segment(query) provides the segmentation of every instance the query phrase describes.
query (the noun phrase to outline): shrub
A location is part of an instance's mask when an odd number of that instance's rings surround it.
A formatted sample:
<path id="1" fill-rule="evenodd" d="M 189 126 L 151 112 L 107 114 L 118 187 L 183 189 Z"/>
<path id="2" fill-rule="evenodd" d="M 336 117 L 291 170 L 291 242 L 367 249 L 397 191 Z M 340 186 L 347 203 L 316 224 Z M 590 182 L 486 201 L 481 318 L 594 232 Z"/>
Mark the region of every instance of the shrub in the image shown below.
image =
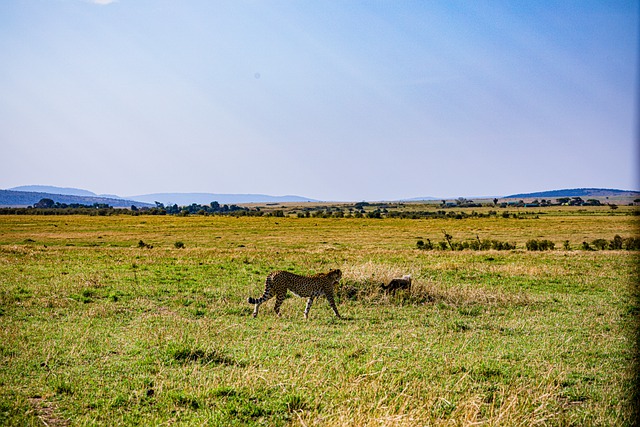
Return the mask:
<path id="1" fill-rule="evenodd" d="M 541 240 L 531 239 L 526 242 L 526 246 L 527 250 L 531 251 L 535 251 L 554 250 L 555 244 L 548 240 Z"/>
<path id="2" fill-rule="evenodd" d="M 139 248 L 145 248 L 149 249 L 153 248 L 153 246 L 144 242 L 143 240 L 139 240 L 138 245 Z"/>
<path id="3" fill-rule="evenodd" d="M 508 242 L 503 242 L 495 240 L 491 240 L 491 247 L 496 250 L 511 250 L 516 249 L 516 245 Z M 553 245 L 553 243 L 550 244 Z M 553 247 L 550 248 L 553 249 Z"/>
<path id="4" fill-rule="evenodd" d="M 185 244 L 181 241 L 177 241 L 174 243 L 174 247 L 177 249 L 181 249 L 185 247 Z"/>
<path id="5" fill-rule="evenodd" d="M 600 250 L 604 250 L 608 248 L 609 246 L 609 242 L 608 242 L 604 239 L 596 239 L 592 241 L 592 244 L 596 249 Z"/>
<path id="6" fill-rule="evenodd" d="M 613 240 L 610 243 L 610 248 L 613 250 L 618 250 L 622 249 L 623 245 L 623 240 L 621 236 L 617 235 L 615 235 Z"/>
<path id="7" fill-rule="evenodd" d="M 487 250 L 491 249 L 492 244 L 490 239 L 483 239 L 480 243 L 480 249 L 483 250 Z"/>
<path id="8" fill-rule="evenodd" d="M 629 237 L 631 238 L 624 239 L 623 245 L 624 249 L 629 250 L 640 250 L 640 238 L 639 238 Z"/>

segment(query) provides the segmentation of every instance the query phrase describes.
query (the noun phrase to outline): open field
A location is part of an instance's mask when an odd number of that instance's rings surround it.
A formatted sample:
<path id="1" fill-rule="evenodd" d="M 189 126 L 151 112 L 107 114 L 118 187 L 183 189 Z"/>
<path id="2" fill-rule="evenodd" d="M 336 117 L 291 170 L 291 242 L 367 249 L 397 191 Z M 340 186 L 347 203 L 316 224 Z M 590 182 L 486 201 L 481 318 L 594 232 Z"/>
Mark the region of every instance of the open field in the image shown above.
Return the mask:
<path id="1" fill-rule="evenodd" d="M 621 250 L 581 251 L 582 241 L 638 236 L 638 216 L 631 215 L 632 207 L 579 209 L 559 207 L 514 218 L 499 215 L 458 219 L 396 219 L 169 216 L 0 216 L 0 425 L 376 425 L 630 425 L 634 328 L 640 308 L 634 290 L 638 252 Z M 316 301 L 306 322 L 302 315 L 306 301 L 292 296 L 284 302 L 280 319 L 273 314 L 273 300 L 264 304 L 255 320 L 245 297 L 262 295 L 266 275 L 277 268 L 306 275 L 321 272 L 340 267 L 344 277 L 338 291 L 338 308 L 345 319 L 336 319 L 324 298 Z M 453 251 L 416 249 L 417 240 L 442 241 L 444 229 L 454 240 L 493 239 L 515 243 L 517 250 Z M 414 280 L 412 291 L 391 297 L 377 292 L 378 283 L 410 273 Z M 529 239 L 548 239 L 555 243 L 554 251 L 525 251 Z"/>

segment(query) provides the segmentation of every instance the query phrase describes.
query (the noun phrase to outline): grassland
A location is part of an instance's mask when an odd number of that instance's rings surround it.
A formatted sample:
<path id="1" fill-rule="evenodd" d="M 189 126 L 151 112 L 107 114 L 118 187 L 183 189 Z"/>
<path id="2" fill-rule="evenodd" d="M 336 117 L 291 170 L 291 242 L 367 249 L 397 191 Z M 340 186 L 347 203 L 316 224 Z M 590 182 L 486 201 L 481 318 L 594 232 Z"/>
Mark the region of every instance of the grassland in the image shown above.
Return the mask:
<path id="1" fill-rule="evenodd" d="M 615 210 L 556 208 L 520 219 L 495 217 L 420 220 L 336 218 L 89 216 L 1 216 L 0 221 L 0 425 L 408 425 L 630 425 L 634 329 L 639 310 L 632 278 L 637 277 L 637 254 L 630 251 L 579 251 L 580 242 L 638 235 L 638 219 L 629 208 Z M 302 315 L 306 301 L 293 297 L 284 302 L 280 319 L 273 314 L 271 301 L 263 306 L 259 318 L 253 319 L 245 297 L 261 295 L 265 274 L 277 268 L 304 274 L 319 272 L 340 267 L 344 272 L 337 305 L 345 319 L 336 319 L 323 298 L 315 303 L 306 322 Z M 444 229 L 456 239 L 488 238 L 514 242 L 518 249 L 507 251 L 426 251 L 415 248 L 417 239 L 441 240 Z M 391 297 L 377 292 L 378 283 L 403 274 L 413 274 L 413 291 Z M 528 252 L 523 247 L 528 239 L 548 239 L 556 243 L 556 251 Z"/>

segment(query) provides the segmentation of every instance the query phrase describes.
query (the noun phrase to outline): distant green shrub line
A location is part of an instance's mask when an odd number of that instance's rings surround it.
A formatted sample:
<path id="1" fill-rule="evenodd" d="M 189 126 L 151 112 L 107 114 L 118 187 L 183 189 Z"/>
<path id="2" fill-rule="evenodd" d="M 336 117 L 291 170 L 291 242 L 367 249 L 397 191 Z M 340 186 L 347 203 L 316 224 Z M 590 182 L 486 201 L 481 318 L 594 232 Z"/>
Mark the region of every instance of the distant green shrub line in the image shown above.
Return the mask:
<path id="1" fill-rule="evenodd" d="M 100 216 L 123 215 L 129 215 L 136 214 L 127 208 L 99 207 L 86 207 L 49 208 L 0 208 L 0 215 L 37 215 L 41 216 L 58 215 L 77 215 Z"/>
<path id="2" fill-rule="evenodd" d="M 202 209 L 198 209 L 194 211 L 192 206 L 180 208 L 176 210 L 172 207 L 168 209 L 155 207 L 151 208 L 133 208 L 96 207 L 92 206 L 70 207 L 35 208 L 36 207 L 18 208 L 0 208 L 0 215 L 37 215 L 41 216 L 58 215 L 77 215 L 100 216 L 128 215 L 132 216 L 147 215 L 171 215 L 178 216 L 201 215 L 219 215 L 242 216 L 262 216 L 264 213 L 254 209 L 242 208 L 233 205 L 226 210 L 214 211 Z"/>
<path id="3" fill-rule="evenodd" d="M 469 250 L 481 251 L 484 250 L 513 250 L 517 248 L 515 243 L 504 242 L 493 239 L 480 239 L 477 235 L 475 239 L 458 242 L 453 241 L 453 237 L 444 230 L 444 240 L 435 243 L 428 239 L 425 241 L 421 239 L 416 241 L 416 247 L 421 250 L 450 250 L 454 251 Z M 636 237 L 630 237 L 624 238 L 616 234 L 612 240 L 600 239 L 596 239 L 589 243 L 583 241 L 579 248 L 586 251 L 607 250 L 640 250 L 640 238 Z M 525 244 L 527 251 L 540 251 L 555 250 L 555 243 L 546 239 L 530 239 Z M 563 245 L 564 250 L 572 250 L 571 246 L 568 240 L 564 240 Z"/>
<path id="4" fill-rule="evenodd" d="M 426 242 L 422 240 L 418 240 L 416 244 L 417 248 L 423 250 L 450 250 L 454 251 L 469 250 L 473 250 L 477 251 L 484 250 L 512 250 L 516 249 L 516 243 L 505 242 L 493 239 L 481 239 L 477 235 L 475 239 L 458 242 L 453 241 L 453 237 L 445 231 L 443 230 L 444 238 L 445 239 L 434 244 L 430 239 L 426 239 Z"/>
<path id="5" fill-rule="evenodd" d="M 472 211 L 471 213 L 439 210 L 435 211 L 390 211 L 386 209 L 376 209 L 368 212 L 342 208 L 326 208 L 322 207 L 308 208 L 289 211 L 278 209 L 271 211 L 264 211 L 259 207 L 249 208 L 232 205 L 222 205 L 218 208 L 212 208 L 208 205 L 166 206 L 159 204 L 161 206 L 140 208 L 133 206 L 129 208 L 115 208 L 111 206 L 67 205 L 41 208 L 35 207 L 24 207 L 0 208 L 0 215 L 78 215 L 101 216 L 126 215 L 164 215 L 185 216 L 198 215 L 207 216 L 214 215 L 237 216 L 316 218 L 354 218 L 377 219 L 391 218 L 398 219 L 457 219 L 482 218 L 497 217 L 497 212 L 492 210 L 485 213 Z M 514 214 L 503 212 L 501 217 L 521 219 L 533 216 L 536 217 L 540 214 L 525 212 Z"/>
<path id="6" fill-rule="evenodd" d="M 484 213 L 474 211 L 470 212 L 439 209 L 435 211 L 431 210 L 411 210 L 409 211 L 397 210 L 398 206 L 390 206 L 389 208 L 385 207 L 377 207 L 373 210 L 367 211 L 363 209 L 355 209 L 351 207 L 341 208 L 327 208 L 321 207 L 309 208 L 305 208 L 300 211 L 294 211 L 287 213 L 281 210 L 270 213 L 264 215 L 281 216 L 294 215 L 299 218 L 359 218 L 382 219 L 386 218 L 403 219 L 450 219 L 489 218 L 499 216 L 496 210 L 490 210 Z M 510 218 L 521 219 L 535 217 L 545 213 L 539 212 L 535 213 L 529 212 L 511 213 L 506 211 L 501 213 L 502 218 Z"/>
<path id="7" fill-rule="evenodd" d="M 171 205 L 155 202 L 155 206 L 147 207 L 138 207 L 134 205 L 128 208 L 112 206 L 98 203 L 91 205 L 56 203 L 51 199 L 43 199 L 29 207 L 0 208 L 0 215 L 80 215 L 101 216 L 124 215 L 163 215 L 186 216 L 196 215 L 207 216 L 213 215 L 236 216 L 314 218 L 415 219 L 448 219 L 457 220 L 486 218 L 521 219 L 538 219 L 547 213 L 540 211 L 511 212 L 507 210 L 496 210 L 508 207 L 520 207 L 520 204 L 482 205 L 461 198 L 454 203 L 443 203 L 434 209 L 425 209 L 402 203 L 385 202 L 375 203 L 360 202 L 351 204 L 321 205 L 311 205 L 288 207 L 275 204 L 265 207 L 247 207 L 235 205 L 222 205 L 216 201 L 204 205 L 195 203 L 185 206 Z M 463 208 L 488 207 L 496 209 L 481 211 L 457 211 L 450 208 Z M 553 206 L 548 204 L 529 204 L 522 207 L 540 207 Z M 634 209 L 628 214 L 635 215 L 640 214 L 640 209 Z M 467 242 L 472 250 L 474 244 Z M 464 245 L 464 241 L 457 244 Z"/>
<path id="8" fill-rule="evenodd" d="M 593 240 L 590 244 L 587 242 L 582 242 L 581 249 L 589 251 L 598 250 L 640 250 L 640 237 L 630 237 L 624 238 L 616 234 L 612 240 L 598 239 Z"/>

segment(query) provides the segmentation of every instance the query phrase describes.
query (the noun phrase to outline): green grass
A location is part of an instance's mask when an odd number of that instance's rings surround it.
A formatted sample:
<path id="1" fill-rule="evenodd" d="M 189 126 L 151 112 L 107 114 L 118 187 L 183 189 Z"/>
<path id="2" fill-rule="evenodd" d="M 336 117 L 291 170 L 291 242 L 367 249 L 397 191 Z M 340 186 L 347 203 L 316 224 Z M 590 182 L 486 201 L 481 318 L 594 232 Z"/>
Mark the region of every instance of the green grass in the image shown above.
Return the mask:
<path id="1" fill-rule="evenodd" d="M 192 217 L 62 217 L 2 216 L 0 220 L 0 425 L 17 425 L 301 425 L 629 425 L 632 384 L 633 331 L 639 310 L 631 285 L 638 259 L 632 251 L 578 251 L 581 241 L 635 235 L 638 218 L 624 214 L 623 207 L 614 214 L 603 209 L 586 213 L 568 209 L 527 219 L 482 218 L 427 220 L 401 220 Z M 265 276 L 275 268 L 309 274 L 340 267 L 344 274 L 338 293 L 338 307 L 345 320 L 336 319 L 324 298 L 315 303 L 306 322 L 302 316 L 305 300 L 293 297 L 284 302 L 280 319 L 274 315 L 271 300 L 254 320 L 245 297 L 262 295 Z M 416 249 L 416 239 L 441 240 L 444 229 L 458 240 L 486 238 L 517 243 L 515 251 L 423 251 Z M 412 291 L 389 297 L 376 291 L 379 282 L 410 273 L 414 279 Z M 528 239 L 548 239 L 556 243 L 555 251 L 529 252 L 523 249 Z M 573 251 L 562 250 L 562 241 L 570 240 Z M 140 239 L 154 248 L 138 246 Z"/>

